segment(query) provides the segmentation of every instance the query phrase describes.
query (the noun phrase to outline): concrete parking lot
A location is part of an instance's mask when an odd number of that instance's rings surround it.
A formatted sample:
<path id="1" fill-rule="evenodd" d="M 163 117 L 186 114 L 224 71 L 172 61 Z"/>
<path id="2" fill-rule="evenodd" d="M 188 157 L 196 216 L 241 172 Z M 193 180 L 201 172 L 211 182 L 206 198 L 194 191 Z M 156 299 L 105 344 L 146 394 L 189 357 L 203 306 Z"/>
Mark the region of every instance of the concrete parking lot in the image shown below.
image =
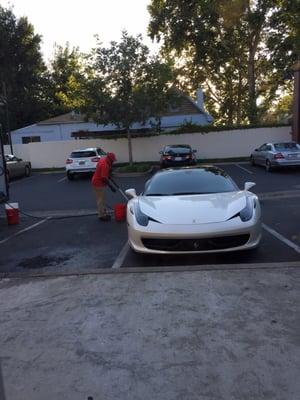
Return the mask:
<path id="1" fill-rule="evenodd" d="M 295 262 L 300 260 L 300 169 L 281 170 L 267 174 L 264 169 L 246 163 L 221 165 L 231 176 L 242 189 L 244 181 L 253 181 L 257 184 L 253 189 L 261 198 L 264 228 L 262 243 L 256 251 L 210 255 L 174 256 L 146 256 L 135 254 L 126 246 L 127 238 L 126 224 L 115 222 L 105 223 L 98 221 L 95 215 L 95 201 L 88 177 L 69 182 L 63 173 L 47 174 L 34 174 L 28 179 L 24 179 L 13 181 L 10 188 L 11 202 L 18 201 L 22 211 L 37 217 L 36 219 L 21 215 L 21 225 L 8 227 L 4 218 L 0 219 L 0 248 L 2 256 L 0 262 L 0 273 L 16 272 L 28 274 L 33 272 L 61 273 L 84 272 L 106 268 L 161 267 L 204 265 L 250 264 L 284 262 Z M 118 182 L 123 189 L 135 187 L 139 193 L 148 177 L 118 178 Z M 112 209 L 116 203 L 125 201 L 119 193 L 108 192 L 107 203 Z"/>
<path id="2" fill-rule="evenodd" d="M 38 218 L 22 216 L 20 225 L 8 227 L 4 218 L 0 218 L 0 343 L 0 398 L 1 391 L 1 369 L 6 400 L 40 399 L 93 400 L 107 399 L 210 400 L 299 400 L 299 338 L 300 206 L 300 170 L 288 170 L 267 174 L 263 169 L 242 163 L 222 166 L 242 188 L 245 181 L 256 181 L 254 191 L 261 197 L 264 227 L 262 243 L 257 251 L 222 255 L 173 257 L 136 255 L 127 246 L 126 223 L 104 223 L 97 220 L 89 178 L 68 182 L 63 174 L 34 174 L 31 178 L 14 181 L 11 185 L 11 201 L 19 201 L 21 210 Z M 134 187 L 140 192 L 147 177 L 117 179 L 122 188 Z M 108 193 L 107 203 L 111 206 L 124 199 L 118 194 Z"/>

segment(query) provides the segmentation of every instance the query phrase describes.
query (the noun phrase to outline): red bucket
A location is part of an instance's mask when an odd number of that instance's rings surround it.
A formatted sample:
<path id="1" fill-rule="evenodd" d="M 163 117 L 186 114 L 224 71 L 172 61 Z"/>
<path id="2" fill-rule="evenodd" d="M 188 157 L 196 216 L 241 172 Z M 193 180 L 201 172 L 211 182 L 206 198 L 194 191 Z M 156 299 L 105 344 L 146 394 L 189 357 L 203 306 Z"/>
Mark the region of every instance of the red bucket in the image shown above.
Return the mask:
<path id="1" fill-rule="evenodd" d="M 123 203 L 119 203 L 114 206 L 114 210 L 115 220 L 119 222 L 124 221 L 126 218 L 126 213 L 127 205 Z"/>
<path id="2" fill-rule="evenodd" d="M 11 203 L 8 205 L 7 203 L 5 206 L 7 221 L 8 225 L 14 225 L 19 223 L 19 208 L 18 203 Z"/>

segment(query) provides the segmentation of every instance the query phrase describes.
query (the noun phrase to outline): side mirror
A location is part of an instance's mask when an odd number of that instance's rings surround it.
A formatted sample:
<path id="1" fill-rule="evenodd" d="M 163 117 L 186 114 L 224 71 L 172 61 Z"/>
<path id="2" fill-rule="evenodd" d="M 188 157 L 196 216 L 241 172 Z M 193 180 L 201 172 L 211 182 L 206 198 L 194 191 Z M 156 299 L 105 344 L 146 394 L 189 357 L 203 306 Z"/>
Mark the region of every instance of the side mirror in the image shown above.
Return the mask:
<path id="1" fill-rule="evenodd" d="M 256 183 L 252 182 L 246 182 L 244 185 L 244 190 L 246 190 L 246 191 L 250 189 L 256 185 Z"/>
<path id="2" fill-rule="evenodd" d="M 257 148 L 254 150 L 255 152 L 259 151 Z"/>
<path id="3" fill-rule="evenodd" d="M 197 153 L 197 150 L 195 149 L 193 149 L 193 153 Z"/>
<path id="4" fill-rule="evenodd" d="M 131 198 L 135 198 L 137 197 L 136 190 L 134 189 L 127 189 L 125 192 L 126 195 Z"/>

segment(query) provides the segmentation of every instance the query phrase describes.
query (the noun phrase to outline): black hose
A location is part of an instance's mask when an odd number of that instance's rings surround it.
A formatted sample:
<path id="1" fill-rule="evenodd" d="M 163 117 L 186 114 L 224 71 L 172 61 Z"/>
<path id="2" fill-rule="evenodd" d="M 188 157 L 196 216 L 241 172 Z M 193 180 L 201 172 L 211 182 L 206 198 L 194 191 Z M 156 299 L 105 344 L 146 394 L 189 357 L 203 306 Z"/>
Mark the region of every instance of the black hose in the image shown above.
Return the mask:
<path id="1" fill-rule="evenodd" d="M 52 216 L 45 216 L 41 217 L 26 213 L 27 212 L 20 211 L 18 208 L 19 213 L 30 218 L 39 219 L 37 220 L 42 220 L 46 218 L 53 220 L 57 220 L 73 218 L 87 217 L 97 215 L 97 212 L 84 214 L 79 214 L 81 215 L 76 214 L 72 215 Z M 117 183 L 110 177 L 109 178 L 119 191 L 121 191 L 121 190 Z M 12 209 L 17 210 L 17 209 L 13 207 L 10 203 L 6 202 L 5 204 L 9 206 Z M 113 209 L 111 206 L 107 205 L 106 206 L 107 208 L 113 211 Z M 110 184 L 109 187 L 111 188 Z M 123 193 L 122 194 L 125 196 Z"/>
<path id="2" fill-rule="evenodd" d="M 36 216 L 19 210 L 12 206 L 10 203 L 6 202 L 5 205 L 8 205 L 11 209 L 20 211 L 19 212 L 19 213 L 30 218 L 41 220 L 43 220 L 46 218 L 53 220 L 59 220 L 63 219 L 76 218 L 93 216 L 98 214 L 97 212 L 82 214 L 67 215 L 57 216 L 46 216 L 40 217 L 42 216 Z M 111 210 L 113 210 L 111 206 L 106 205 L 107 208 Z"/>

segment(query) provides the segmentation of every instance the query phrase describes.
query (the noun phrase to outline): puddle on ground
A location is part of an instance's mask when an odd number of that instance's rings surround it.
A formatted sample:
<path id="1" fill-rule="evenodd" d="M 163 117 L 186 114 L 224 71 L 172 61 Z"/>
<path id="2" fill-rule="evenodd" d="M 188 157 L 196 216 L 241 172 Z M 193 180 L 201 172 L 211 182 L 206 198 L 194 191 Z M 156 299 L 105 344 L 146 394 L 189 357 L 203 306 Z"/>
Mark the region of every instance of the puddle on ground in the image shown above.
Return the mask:
<path id="1" fill-rule="evenodd" d="M 29 269 L 36 269 L 48 267 L 54 267 L 59 265 L 62 264 L 70 259 L 70 256 L 62 256 L 58 257 L 52 256 L 54 257 L 48 256 L 35 256 L 37 257 L 28 258 L 21 261 L 17 266 L 22 268 Z"/>

